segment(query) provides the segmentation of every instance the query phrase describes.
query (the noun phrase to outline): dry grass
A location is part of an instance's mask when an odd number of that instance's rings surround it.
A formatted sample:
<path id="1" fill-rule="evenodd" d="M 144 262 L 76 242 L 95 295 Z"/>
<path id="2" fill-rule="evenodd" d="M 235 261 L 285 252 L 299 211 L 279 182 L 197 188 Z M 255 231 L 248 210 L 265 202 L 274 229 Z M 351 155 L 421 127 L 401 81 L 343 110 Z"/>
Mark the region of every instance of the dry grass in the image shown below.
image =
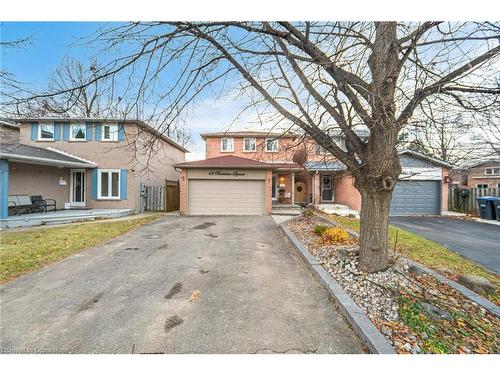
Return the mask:
<path id="1" fill-rule="evenodd" d="M 0 284 L 9 281 L 21 275 L 62 259 L 83 249 L 91 247 L 112 239 L 127 232 L 158 219 L 162 215 L 155 214 L 138 218 L 131 218 L 126 220 L 104 221 L 67 225 L 59 227 L 39 227 L 21 231 L 1 232 L 0 237 Z"/>

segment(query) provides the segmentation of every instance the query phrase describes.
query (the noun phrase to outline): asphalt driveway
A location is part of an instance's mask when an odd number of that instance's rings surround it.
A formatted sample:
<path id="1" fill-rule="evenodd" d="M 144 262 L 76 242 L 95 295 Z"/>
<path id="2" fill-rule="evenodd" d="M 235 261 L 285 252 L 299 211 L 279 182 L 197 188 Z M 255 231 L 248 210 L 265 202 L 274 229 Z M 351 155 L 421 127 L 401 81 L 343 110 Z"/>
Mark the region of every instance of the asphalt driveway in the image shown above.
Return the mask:
<path id="1" fill-rule="evenodd" d="M 309 271 L 270 217 L 169 217 L 124 235 L 104 245 L 87 250 L 2 286 L 0 290 L 1 296 L 0 348 L 2 352 L 55 353 L 338 353 L 360 353 L 363 345 L 341 317 L 325 290 Z"/>
<path id="2" fill-rule="evenodd" d="M 500 274 L 500 226 L 458 219 L 439 217 L 391 217 L 390 223 L 403 229 L 408 230 L 429 239 L 439 243 L 493 272 Z"/>

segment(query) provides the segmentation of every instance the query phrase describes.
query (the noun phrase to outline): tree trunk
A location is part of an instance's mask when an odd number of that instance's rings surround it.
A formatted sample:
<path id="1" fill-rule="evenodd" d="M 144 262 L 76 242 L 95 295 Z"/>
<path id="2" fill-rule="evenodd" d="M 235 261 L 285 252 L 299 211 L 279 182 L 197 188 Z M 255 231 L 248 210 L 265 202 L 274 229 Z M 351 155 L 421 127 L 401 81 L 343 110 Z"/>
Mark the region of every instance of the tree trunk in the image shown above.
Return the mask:
<path id="1" fill-rule="evenodd" d="M 360 269 L 366 272 L 376 272 L 385 269 L 388 264 L 388 228 L 389 212 L 392 195 L 392 189 L 388 190 L 376 190 L 365 187 L 360 188 L 362 203 L 360 218 L 361 227 L 360 228 Z"/>

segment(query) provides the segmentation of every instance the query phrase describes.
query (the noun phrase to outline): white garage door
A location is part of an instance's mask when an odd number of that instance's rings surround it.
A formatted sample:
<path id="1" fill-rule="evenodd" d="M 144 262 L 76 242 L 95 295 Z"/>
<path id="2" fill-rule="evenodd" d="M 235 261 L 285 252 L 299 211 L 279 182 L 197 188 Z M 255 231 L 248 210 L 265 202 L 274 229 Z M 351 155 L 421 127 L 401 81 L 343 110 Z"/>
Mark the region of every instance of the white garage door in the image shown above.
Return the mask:
<path id="1" fill-rule="evenodd" d="M 189 180 L 188 189 L 188 211 L 190 215 L 260 215 L 265 213 L 265 180 Z"/>

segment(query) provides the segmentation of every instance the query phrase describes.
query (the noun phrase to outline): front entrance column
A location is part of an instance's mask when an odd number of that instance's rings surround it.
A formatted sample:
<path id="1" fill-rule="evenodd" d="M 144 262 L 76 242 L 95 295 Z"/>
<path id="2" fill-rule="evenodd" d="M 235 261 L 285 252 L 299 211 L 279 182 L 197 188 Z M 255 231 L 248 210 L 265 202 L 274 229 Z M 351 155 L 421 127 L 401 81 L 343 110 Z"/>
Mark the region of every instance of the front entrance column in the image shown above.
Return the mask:
<path id="1" fill-rule="evenodd" d="M 316 171 L 313 177 L 313 204 L 319 204 L 320 202 L 321 189 L 320 180 L 320 174 L 317 172 Z"/>
<path id="2" fill-rule="evenodd" d="M 295 172 L 292 172 L 291 177 L 291 203 L 292 205 L 295 204 Z"/>
<path id="3" fill-rule="evenodd" d="M 8 219 L 8 206 L 9 184 L 9 164 L 8 160 L 0 159 L 0 219 Z"/>

